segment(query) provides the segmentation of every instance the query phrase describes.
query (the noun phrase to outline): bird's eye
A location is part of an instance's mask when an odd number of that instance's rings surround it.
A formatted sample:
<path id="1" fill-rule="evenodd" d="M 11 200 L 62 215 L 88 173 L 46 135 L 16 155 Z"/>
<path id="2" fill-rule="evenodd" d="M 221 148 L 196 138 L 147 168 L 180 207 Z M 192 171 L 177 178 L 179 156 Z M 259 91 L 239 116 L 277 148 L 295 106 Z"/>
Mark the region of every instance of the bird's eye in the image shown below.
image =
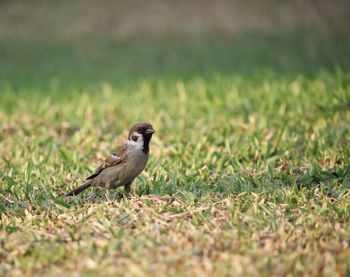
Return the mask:
<path id="1" fill-rule="evenodd" d="M 138 136 L 132 136 L 132 140 L 136 142 L 138 140 Z"/>

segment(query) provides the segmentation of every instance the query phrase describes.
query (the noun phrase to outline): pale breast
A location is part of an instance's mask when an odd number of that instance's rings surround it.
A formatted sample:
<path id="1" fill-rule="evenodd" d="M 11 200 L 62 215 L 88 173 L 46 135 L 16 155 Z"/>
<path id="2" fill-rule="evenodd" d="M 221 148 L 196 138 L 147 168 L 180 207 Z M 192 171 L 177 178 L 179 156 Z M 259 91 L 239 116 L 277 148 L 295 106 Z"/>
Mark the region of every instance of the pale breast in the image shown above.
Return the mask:
<path id="1" fill-rule="evenodd" d="M 125 166 L 128 168 L 128 175 L 133 179 L 135 178 L 142 172 L 146 165 L 149 157 L 148 153 L 144 153 L 143 151 L 136 150 L 138 151 L 134 151 L 130 150 L 132 151 L 128 151 L 127 156 L 128 154 L 127 164 L 129 165 Z"/>

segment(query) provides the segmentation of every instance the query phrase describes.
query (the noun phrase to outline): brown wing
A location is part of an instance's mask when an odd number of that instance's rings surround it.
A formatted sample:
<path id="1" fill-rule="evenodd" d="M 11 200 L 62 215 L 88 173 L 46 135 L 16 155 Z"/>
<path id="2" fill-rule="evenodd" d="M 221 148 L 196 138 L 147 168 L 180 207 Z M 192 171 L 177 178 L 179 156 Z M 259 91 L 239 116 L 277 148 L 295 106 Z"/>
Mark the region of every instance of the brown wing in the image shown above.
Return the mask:
<path id="1" fill-rule="evenodd" d="M 121 163 L 125 160 L 126 156 L 125 148 L 122 146 L 118 148 L 117 148 L 116 152 L 113 153 L 102 162 L 97 168 L 93 174 L 88 177 L 87 178 L 86 180 L 92 179 L 96 177 L 98 175 L 105 169 L 109 167 L 117 165 Z"/>

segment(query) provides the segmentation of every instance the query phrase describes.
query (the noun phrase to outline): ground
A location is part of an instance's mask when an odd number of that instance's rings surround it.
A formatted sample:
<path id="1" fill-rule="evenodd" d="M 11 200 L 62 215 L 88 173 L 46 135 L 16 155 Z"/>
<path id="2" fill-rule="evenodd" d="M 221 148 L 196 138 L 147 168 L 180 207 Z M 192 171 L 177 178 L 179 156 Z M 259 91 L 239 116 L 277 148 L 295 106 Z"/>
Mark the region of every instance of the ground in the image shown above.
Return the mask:
<path id="1" fill-rule="evenodd" d="M 69 276 L 86 275 L 149 276 L 301 276 L 349 276 L 350 272 L 350 50 L 349 39 L 340 34 L 290 29 L 288 33 L 247 30 L 224 33 L 167 34 L 150 32 L 146 35 L 99 36 L 85 33 L 80 37 L 75 32 L 47 39 L 42 34 L 26 36 L 19 31 L 14 35 L 0 29 L 0 137 L 0 275 L 22 275 Z M 133 185 L 133 196 L 129 197 L 120 189 L 107 192 L 97 188 L 90 189 L 77 197 L 65 198 L 64 193 L 80 184 L 113 149 L 125 140 L 129 126 L 140 121 L 150 121 L 157 132 L 152 139 L 149 164 Z M 21 2 L 2 12 L 6 15 L 21 11 Z"/>

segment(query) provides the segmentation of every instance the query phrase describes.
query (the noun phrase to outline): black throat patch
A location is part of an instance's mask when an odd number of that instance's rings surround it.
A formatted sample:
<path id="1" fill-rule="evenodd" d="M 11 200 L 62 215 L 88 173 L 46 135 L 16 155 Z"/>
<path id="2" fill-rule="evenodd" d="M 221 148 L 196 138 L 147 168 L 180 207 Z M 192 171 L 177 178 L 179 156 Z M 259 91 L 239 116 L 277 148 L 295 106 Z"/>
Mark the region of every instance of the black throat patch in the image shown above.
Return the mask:
<path id="1" fill-rule="evenodd" d="M 143 134 L 143 142 L 144 140 L 143 147 L 143 152 L 147 154 L 149 151 L 149 147 L 150 141 L 152 137 L 151 133 L 150 135 L 148 134 Z"/>

